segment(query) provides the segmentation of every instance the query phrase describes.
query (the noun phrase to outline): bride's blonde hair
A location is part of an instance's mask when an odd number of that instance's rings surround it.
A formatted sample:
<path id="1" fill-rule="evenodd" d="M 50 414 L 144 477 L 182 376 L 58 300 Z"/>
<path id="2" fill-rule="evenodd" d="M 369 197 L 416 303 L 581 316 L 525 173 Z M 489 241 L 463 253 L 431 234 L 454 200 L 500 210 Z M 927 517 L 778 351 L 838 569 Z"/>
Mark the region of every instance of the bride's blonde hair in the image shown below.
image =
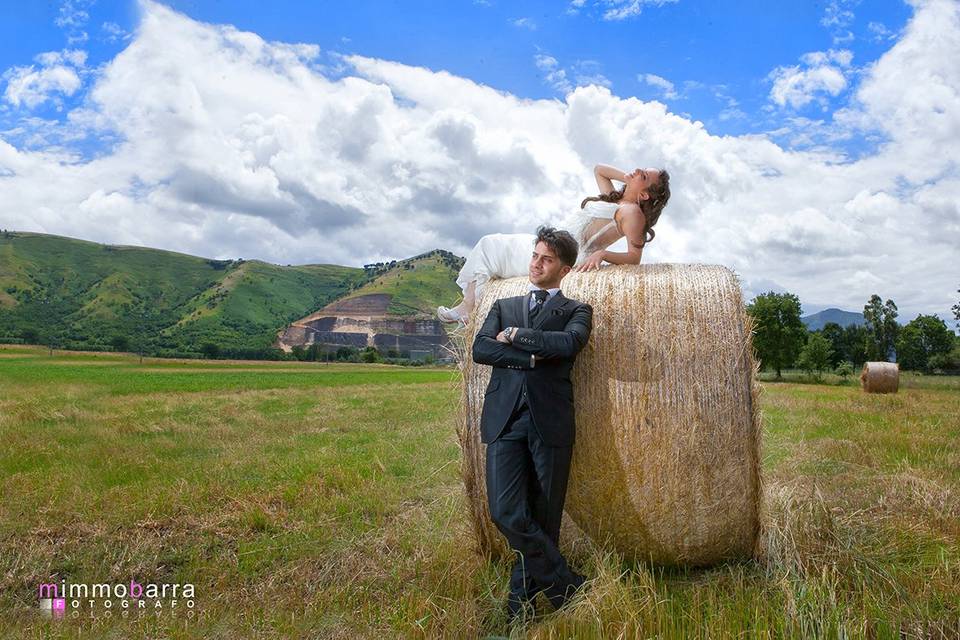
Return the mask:
<path id="1" fill-rule="evenodd" d="M 666 205 L 671 195 L 669 184 L 669 173 L 664 169 L 660 169 L 658 182 L 649 186 L 647 190 L 649 198 L 645 200 L 640 200 L 639 205 L 644 215 L 645 221 L 645 244 L 653 240 L 655 236 L 655 232 L 652 228 L 657 222 L 663 209 Z M 581 202 L 581 210 L 588 201 L 600 201 L 616 203 L 623 199 L 626 188 L 626 183 L 618 190 L 614 190 L 607 194 L 587 197 Z"/>

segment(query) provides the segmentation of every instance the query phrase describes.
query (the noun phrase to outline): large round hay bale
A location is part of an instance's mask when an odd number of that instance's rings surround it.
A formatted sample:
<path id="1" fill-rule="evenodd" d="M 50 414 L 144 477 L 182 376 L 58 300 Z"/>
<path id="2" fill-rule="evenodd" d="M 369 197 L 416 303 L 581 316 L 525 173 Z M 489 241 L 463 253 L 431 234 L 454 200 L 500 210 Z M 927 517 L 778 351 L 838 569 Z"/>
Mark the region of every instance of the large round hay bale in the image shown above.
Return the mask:
<path id="1" fill-rule="evenodd" d="M 597 272 L 568 274 L 561 285 L 565 295 L 593 305 L 594 329 L 573 370 L 577 431 L 565 510 L 580 530 L 598 544 L 609 544 L 628 557 L 663 564 L 705 565 L 752 554 L 759 531 L 760 477 L 760 420 L 757 398 L 759 390 L 750 339 L 752 325 L 744 307 L 738 280 L 730 270 L 720 266 L 658 264 L 604 268 Z M 490 520 L 485 493 L 484 465 L 485 445 L 480 444 L 479 419 L 491 367 L 474 364 L 468 349 L 495 299 L 523 294 L 529 287 L 525 277 L 489 282 L 465 333 L 463 404 L 459 432 L 463 454 L 463 474 L 480 551 L 499 557 L 507 551 L 505 540 Z"/>
<path id="2" fill-rule="evenodd" d="M 863 391 L 869 393 L 897 393 L 899 384 L 899 368 L 897 363 L 885 362 L 865 362 L 860 378 Z"/>

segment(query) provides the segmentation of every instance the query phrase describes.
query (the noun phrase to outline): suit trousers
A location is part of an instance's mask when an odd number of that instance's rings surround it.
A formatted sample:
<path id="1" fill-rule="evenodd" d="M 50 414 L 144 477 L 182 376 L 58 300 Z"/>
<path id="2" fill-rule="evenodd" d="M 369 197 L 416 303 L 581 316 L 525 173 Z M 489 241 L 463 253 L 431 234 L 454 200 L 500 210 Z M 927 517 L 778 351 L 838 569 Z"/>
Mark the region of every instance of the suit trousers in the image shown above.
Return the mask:
<path id="1" fill-rule="evenodd" d="M 486 453 L 486 489 L 491 517 L 516 554 L 510 585 L 510 598 L 527 601 L 542 590 L 555 607 L 562 606 L 570 592 L 578 587 L 584 578 L 572 572 L 558 548 L 560 528 L 573 447 L 551 447 L 544 444 L 534 427 L 524 394 L 520 398 L 506 426 L 498 439 L 488 445 Z"/>

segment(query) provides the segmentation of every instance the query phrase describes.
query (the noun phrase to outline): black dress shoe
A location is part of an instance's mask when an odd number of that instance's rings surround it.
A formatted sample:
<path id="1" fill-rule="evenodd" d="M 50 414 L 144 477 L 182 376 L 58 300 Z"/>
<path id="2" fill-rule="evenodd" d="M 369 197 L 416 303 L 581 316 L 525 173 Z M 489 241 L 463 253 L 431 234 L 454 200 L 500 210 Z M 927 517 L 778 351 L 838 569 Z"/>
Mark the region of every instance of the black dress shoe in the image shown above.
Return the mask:
<path id="1" fill-rule="evenodd" d="M 520 621 L 532 619 L 535 614 L 535 607 L 532 600 L 518 597 L 511 593 L 507 600 L 506 609 L 508 624 L 512 625 Z"/>
<path id="2" fill-rule="evenodd" d="M 584 585 L 586 582 L 586 577 L 573 571 L 572 578 L 563 590 L 551 586 L 550 588 L 545 591 L 551 603 L 558 610 L 565 606 L 577 593 L 582 592 Z"/>

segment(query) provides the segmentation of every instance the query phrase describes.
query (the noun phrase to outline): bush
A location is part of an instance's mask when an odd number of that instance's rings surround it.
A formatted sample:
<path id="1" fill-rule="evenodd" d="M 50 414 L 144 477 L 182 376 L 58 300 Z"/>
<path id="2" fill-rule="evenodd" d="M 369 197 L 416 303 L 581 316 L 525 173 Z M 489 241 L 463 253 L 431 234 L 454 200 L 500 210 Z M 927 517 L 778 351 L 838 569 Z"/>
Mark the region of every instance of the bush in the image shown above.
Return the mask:
<path id="1" fill-rule="evenodd" d="M 364 349 L 361 355 L 361 360 L 366 363 L 371 363 L 380 362 L 381 358 L 379 352 L 373 347 L 368 347 Z"/>
<path id="2" fill-rule="evenodd" d="M 835 374 L 841 378 L 841 383 L 845 385 L 848 381 L 847 378 L 853 374 L 855 369 L 853 363 L 849 361 L 843 361 L 835 368 Z"/>
<path id="3" fill-rule="evenodd" d="M 218 357 L 220 353 L 220 349 L 217 344 L 208 342 L 201 346 L 201 352 L 206 357 L 210 359 L 214 359 Z"/>
<path id="4" fill-rule="evenodd" d="M 359 351 L 353 347 L 339 347 L 336 352 L 336 361 L 344 361 L 357 362 L 359 359 Z"/>

